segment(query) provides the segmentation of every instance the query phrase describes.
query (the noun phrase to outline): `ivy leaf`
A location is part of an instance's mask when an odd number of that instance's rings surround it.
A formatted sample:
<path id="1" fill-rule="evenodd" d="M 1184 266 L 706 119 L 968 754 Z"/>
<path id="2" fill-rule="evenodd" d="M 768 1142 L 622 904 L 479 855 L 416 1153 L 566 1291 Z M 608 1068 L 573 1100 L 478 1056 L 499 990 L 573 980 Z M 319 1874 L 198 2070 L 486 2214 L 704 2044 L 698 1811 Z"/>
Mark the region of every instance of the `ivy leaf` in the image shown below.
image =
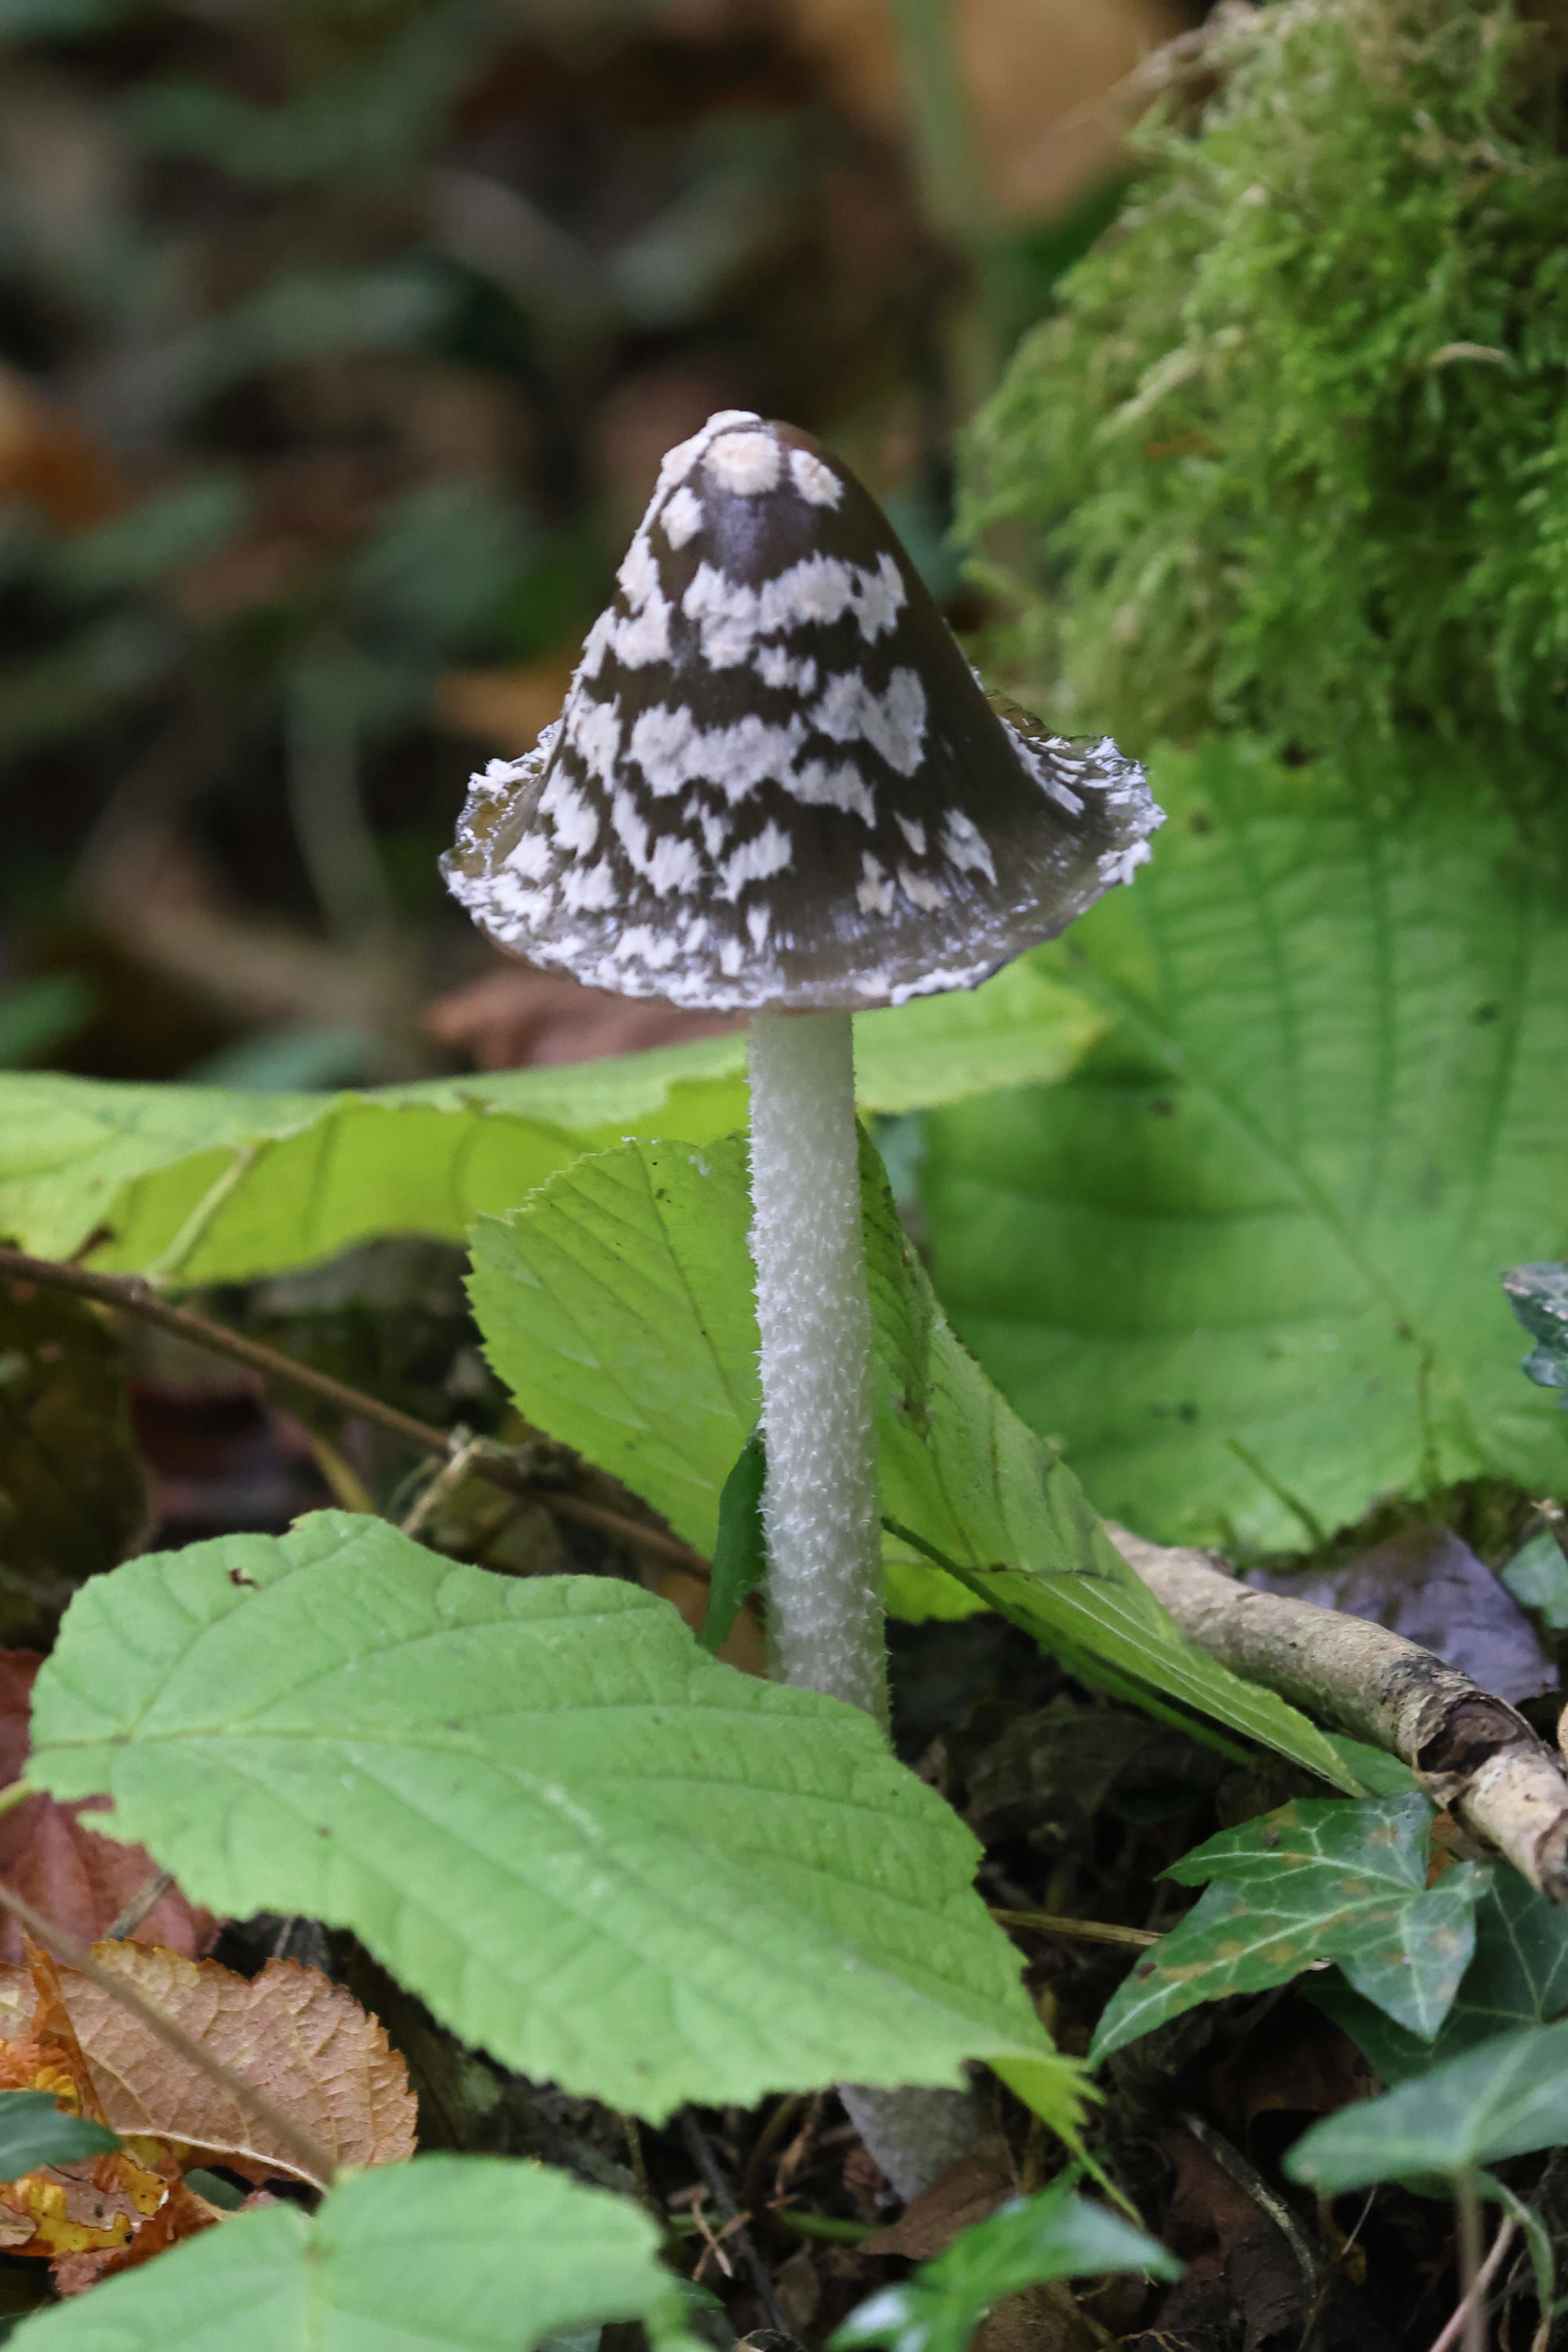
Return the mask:
<path id="1" fill-rule="evenodd" d="M 840 2081 L 953 2083 L 973 2057 L 1023 2067 L 1041 2108 L 1068 2132 L 1077 2115 L 1077 2069 L 1053 2053 L 1020 1981 L 1018 1957 L 972 1888 L 979 1845 L 940 1798 L 895 1759 L 871 1720 L 841 1703 L 754 1680 L 705 1655 L 671 1606 L 623 1582 L 593 1577 L 514 1580 L 445 1560 L 380 1520 L 328 1511 L 305 1518 L 283 1539 L 236 1535 L 130 1562 L 78 1595 L 36 1688 L 31 1780 L 58 1795 L 107 1790 L 118 1834 L 138 1839 L 217 1912 L 296 1911 L 349 1928 L 456 2032 L 518 2070 L 657 2121 L 685 2102 L 749 2105 L 766 2092 Z"/>
<path id="2" fill-rule="evenodd" d="M 702 1148 L 638 1142 L 578 1160 L 509 1220 L 482 1221 L 473 1233 L 470 1295 L 491 1361 L 529 1420 L 615 1473 L 653 1503 L 690 1542 L 711 1552 L 722 1485 L 760 1411 L 743 1141 L 734 1137 Z M 909 1613 L 963 1613 L 977 1598 L 1018 1618 L 1036 1637 L 1108 1686 L 1186 1726 L 1212 1721 L 1274 1747 L 1340 1787 L 1357 1784 L 1324 1736 L 1285 1702 L 1235 1677 L 1189 1643 L 1106 1538 L 1070 1474 L 1018 1419 L 953 1338 L 903 1236 L 874 1151 L 863 1156 L 869 1284 L 876 1336 L 883 1511 L 919 1541 L 896 1538 L 889 1555 L 890 1602 Z M 953 1577 L 909 1563 L 934 1554 L 955 1568 Z"/>
<path id="3" fill-rule="evenodd" d="M 1500 1572 L 1500 1581 L 1523 1607 L 1534 1611 L 1549 1630 L 1558 1633 L 1568 1631 L 1568 1558 L 1550 1528 L 1542 1528 L 1522 1546 Z"/>
<path id="4" fill-rule="evenodd" d="M 16 2090 L 0 2092 L 0 2180 L 10 2182 L 38 2168 L 71 2165 L 115 2149 L 121 2145 L 116 2133 L 89 2117 L 62 2109 L 48 2091 Z"/>
<path id="5" fill-rule="evenodd" d="M 458 1239 L 477 1214 L 507 1211 L 578 1154 L 637 1132 L 700 1141 L 740 1127 L 746 1118 L 745 1036 L 736 1034 L 597 1062 L 332 1095 L 237 1092 L 193 1086 L 132 1086 L 41 1073 L 0 1074 L 0 1235 L 41 1256 L 69 1257 L 98 1233 L 90 1261 L 98 1271 L 150 1272 L 183 1286 L 240 1280 L 316 1261 L 379 1234 L 416 1233 Z M 1029 956 L 963 998 L 937 997 L 861 1016 L 857 1024 L 859 1094 L 867 1111 L 900 1111 L 1005 1083 L 1059 1077 L 1104 1026 L 1104 1018 Z"/>
<path id="6" fill-rule="evenodd" d="M 1518 1321 L 1537 1344 L 1521 1364 L 1526 1376 L 1542 1387 L 1568 1389 L 1568 1264 L 1535 1263 L 1520 1266 L 1503 1277 L 1503 1288 Z"/>
<path id="7" fill-rule="evenodd" d="M 1415 1791 L 1359 1804 L 1332 1800 L 1294 1803 L 1209 1840 L 1164 1874 L 1186 1885 L 1213 1881 L 1193 1911 L 1139 1962 L 1103 2013 L 1090 2055 L 1095 2062 L 1199 2003 L 1282 1984 L 1324 1958 L 1337 1959 L 1351 1985 L 1412 2033 L 1431 2040 L 1448 2013 L 1475 1946 L 1475 1907 L 1489 1881 L 1486 1870 L 1458 1864 L 1427 1887 L 1432 1806 Z"/>
<path id="8" fill-rule="evenodd" d="M 765 1444 L 760 1424 L 746 1440 L 720 1495 L 718 1527 L 712 1559 L 710 1599 L 699 1639 L 703 1648 L 716 1654 L 727 1638 L 744 1602 L 765 1580 L 767 1560 L 762 1507 L 767 1467 Z"/>
<path id="9" fill-rule="evenodd" d="M 1333 1972 L 1310 1990 L 1312 2000 L 1349 2033 L 1384 2082 L 1392 2087 L 1503 2032 L 1552 2021 L 1568 2010 L 1568 1915 L 1510 1868 L 1494 1869 L 1476 1910 L 1474 1956 L 1436 2037 L 1428 2043 L 1406 2030 Z"/>
<path id="10" fill-rule="evenodd" d="M 1568 2090 L 1568 2021 L 1500 2036 L 1375 2099 L 1355 2104 L 1312 2127 L 1284 2158 L 1286 2173 L 1321 2193 L 1331 2195 L 1386 2179 L 1453 2179 L 1475 2168 L 1560 2144 Z"/>
<path id="11" fill-rule="evenodd" d="M 158 2258 L 25 2321 L 13 2341 L 30 2352 L 397 2352 L 416 2342 L 430 2352 L 525 2352 L 552 2332 L 611 2321 L 644 2320 L 658 2344 L 679 2339 L 677 2283 L 658 2264 L 654 2224 L 629 2202 L 539 2166 L 490 2158 L 435 2155 L 346 2179 L 311 2216 L 287 2201 L 236 2215 Z"/>
<path id="12" fill-rule="evenodd" d="M 1517 1376 L 1497 1288 L 1497 1269 L 1560 1244 L 1559 1173 L 1568 1155 L 1568 914 L 1503 817 L 1477 800 L 1389 786 L 1397 809 L 1384 814 L 1368 780 L 1276 764 L 1256 745 L 1221 739 L 1159 761 L 1159 792 L 1172 815 L 1134 888 L 1110 893 L 1050 955 L 1116 1026 L 1066 1084 L 935 1111 L 921 1171 L 937 1287 L 963 1335 L 1030 1423 L 1061 1439 L 1097 1507 L 1156 1539 L 1289 1550 L 1359 1517 L 1374 1498 L 1491 1474 L 1550 1493 L 1563 1475 L 1563 1425 Z"/>
<path id="13" fill-rule="evenodd" d="M 975 2329 L 1004 2295 L 1054 2280 L 1120 2271 L 1141 2271 L 1165 2281 L 1181 2277 L 1183 2266 L 1156 2242 L 1110 2211 L 1072 2195 L 1065 2183 L 1030 2200 L 1014 2199 L 985 2220 L 964 2231 L 937 2258 L 922 2265 L 908 2282 L 884 2290 L 858 2307 L 830 2338 L 830 2352 L 856 2352 L 859 2347 L 886 2347 L 889 2352 L 964 2352 Z"/>

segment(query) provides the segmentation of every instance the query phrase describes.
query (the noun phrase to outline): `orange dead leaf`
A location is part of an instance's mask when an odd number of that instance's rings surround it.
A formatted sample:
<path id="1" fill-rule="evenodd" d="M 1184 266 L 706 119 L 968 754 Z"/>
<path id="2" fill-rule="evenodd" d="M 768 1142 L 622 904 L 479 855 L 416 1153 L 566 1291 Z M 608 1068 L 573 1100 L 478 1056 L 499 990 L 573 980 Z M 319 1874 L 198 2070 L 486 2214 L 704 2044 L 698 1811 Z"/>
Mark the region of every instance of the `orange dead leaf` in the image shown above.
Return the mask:
<path id="1" fill-rule="evenodd" d="M 65 533 L 83 530 L 107 518 L 129 502 L 127 486 L 111 454 L 65 410 L 52 403 L 19 372 L 0 367 L 0 501 L 31 507 Z"/>
<path id="2" fill-rule="evenodd" d="M 144 1850 L 99 1837 L 80 1818 L 108 1801 L 91 1799 L 65 1806 L 39 1794 L 0 1818 L 0 1880 L 79 1940 L 89 1943 L 102 1934 L 152 1875 L 156 1866 Z M 22 1778 L 27 1752 L 31 1689 L 41 1660 L 29 1652 L 0 1650 L 0 1787 Z M 217 1923 L 172 1888 L 158 1900 L 134 1932 L 137 1939 L 195 1956 L 206 1952 L 216 1939 Z M 22 1958 L 22 1933 L 16 1920 L 6 1914 L 0 1921 L 0 1962 L 17 1963 Z"/>
<path id="3" fill-rule="evenodd" d="M 0 2187 L 0 2248 L 51 2261 L 61 2293 L 76 2292 L 108 2271 L 138 2263 L 218 2217 L 214 2210 L 184 2187 L 182 2175 L 190 2152 L 151 2137 L 137 2137 L 113 2151 L 63 2167 L 41 2167 Z M 47 2091 L 61 2109 L 104 2121 L 102 2107 L 70 2015 L 58 1969 L 49 1955 L 28 1944 L 26 1969 L 7 1972 L 33 2000 L 26 2032 L 0 2044 L 0 2080 L 5 2087 Z"/>
<path id="4" fill-rule="evenodd" d="M 404 2063 L 391 2049 L 381 2023 L 321 1971 L 274 1959 L 251 1981 L 211 1961 L 195 1962 L 175 1952 L 126 1943 L 97 1945 L 93 1956 L 279 2106 L 340 2164 L 363 2166 L 402 2160 L 415 2150 L 416 2110 Z M 192 2161 L 217 2161 L 251 2178 L 310 2179 L 295 2154 L 281 2149 L 266 2126 L 161 2042 L 100 1987 L 68 1968 L 58 1969 L 59 1986 L 104 2120 L 119 2133 L 177 2142 Z M 26 1969 L 0 1970 L 0 2032 L 27 2036 L 35 1984 Z"/>

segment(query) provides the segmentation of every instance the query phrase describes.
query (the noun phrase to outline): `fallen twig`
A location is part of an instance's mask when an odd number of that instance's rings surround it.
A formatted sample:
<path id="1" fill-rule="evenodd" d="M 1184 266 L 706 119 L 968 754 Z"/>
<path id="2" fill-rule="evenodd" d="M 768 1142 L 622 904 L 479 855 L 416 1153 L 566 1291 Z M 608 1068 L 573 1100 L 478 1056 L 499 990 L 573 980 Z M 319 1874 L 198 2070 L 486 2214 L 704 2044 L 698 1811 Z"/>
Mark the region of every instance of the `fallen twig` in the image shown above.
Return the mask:
<path id="1" fill-rule="evenodd" d="M 1489 2254 L 1479 2266 L 1472 2258 L 1466 2266 L 1469 2273 L 1459 2304 L 1431 2347 L 1431 2352 L 1446 2352 L 1462 2335 L 1470 2346 L 1485 2346 L 1485 2297 L 1516 2234 L 1517 2223 L 1511 2216 L 1502 2221 Z M 1475 2214 L 1479 2222 L 1479 2206 Z"/>
<path id="2" fill-rule="evenodd" d="M 1126 1559 L 1193 1642 L 1237 1673 L 1409 1764 L 1433 1801 L 1452 1811 L 1470 1834 L 1506 1858 L 1552 1901 L 1568 1908 L 1568 1772 L 1515 1709 L 1424 1648 L 1375 1623 L 1240 1583 L 1205 1551 L 1156 1546 L 1111 1525 L 1107 1530 Z"/>
<path id="3" fill-rule="evenodd" d="M 1083 1919 L 1068 1916 L 992 1906 L 991 1916 L 1002 1925 L 1035 1932 L 1144 1950 L 1162 1940 L 1155 1932 L 1118 1924 Z"/>
<path id="4" fill-rule="evenodd" d="M 110 1276 L 0 1245 L 0 1275 L 16 1281 L 71 1293 L 171 1332 L 198 1347 L 244 1364 L 262 1379 L 318 1396 L 347 1415 L 384 1428 L 416 1450 L 448 1461 L 457 1448 L 468 1448 L 469 1464 L 477 1475 L 547 1509 L 553 1517 L 594 1528 L 672 1561 L 706 1580 L 710 1570 L 702 1556 L 670 1534 L 605 1506 L 558 1489 L 532 1476 L 501 1449 L 473 1445 L 467 1433 L 447 1433 L 210 1318 L 163 1298 L 142 1278 Z"/>
<path id="5" fill-rule="evenodd" d="M 679 2131 L 687 2150 L 725 2221 L 724 2236 L 730 2237 L 741 2256 L 769 2326 L 784 2334 L 788 2332 L 777 2304 L 771 2276 L 760 2255 L 748 2228 L 750 2216 L 738 2207 L 735 2198 L 711 2146 L 689 2109 L 679 2116 Z"/>

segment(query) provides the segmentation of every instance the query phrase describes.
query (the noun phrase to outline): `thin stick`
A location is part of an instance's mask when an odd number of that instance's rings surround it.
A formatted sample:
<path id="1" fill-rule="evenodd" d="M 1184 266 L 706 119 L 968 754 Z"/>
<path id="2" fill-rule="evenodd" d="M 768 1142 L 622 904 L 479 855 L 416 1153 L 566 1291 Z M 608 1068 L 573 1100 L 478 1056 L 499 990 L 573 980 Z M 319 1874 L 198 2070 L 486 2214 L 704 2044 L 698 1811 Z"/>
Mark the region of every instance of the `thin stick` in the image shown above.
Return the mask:
<path id="1" fill-rule="evenodd" d="M 472 1466 L 481 1450 L 483 1442 L 470 1437 L 454 1447 L 447 1461 L 428 1479 L 415 1502 L 400 1522 L 401 1533 L 416 1538 L 431 1515 L 445 1505 Z"/>
<path id="2" fill-rule="evenodd" d="M 330 2188 L 338 2168 L 332 2156 L 268 2096 L 217 2058 L 129 1983 L 96 1959 L 91 1951 L 30 1904 L 0 1883 L 0 1906 L 16 1916 L 36 1940 L 133 2015 L 158 2039 L 252 2115 L 294 2158 L 312 2184 Z"/>
<path id="3" fill-rule="evenodd" d="M 173 1874 L 163 1870 L 153 1870 L 106 1930 L 103 1941 L 128 1940 L 174 1884 Z"/>
<path id="4" fill-rule="evenodd" d="M 711 2147 L 689 2110 L 680 2116 L 680 2134 L 702 2179 L 729 2225 L 724 2234 L 731 2237 L 744 2263 L 770 2327 L 786 2335 L 790 2332 L 776 2303 L 772 2280 L 747 2228 L 748 2216 L 742 2214 Z"/>
<path id="5" fill-rule="evenodd" d="M 790 2095 L 781 2098 L 752 2149 L 741 2186 L 741 2203 L 745 2210 L 754 2212 L 761 2210 L 765 2203 L 765 2173 L 767 2165 L 805 2105 L 805 2095 Z"/>
<path id="6" fill-rule="evenodd" d="M 1143 1950 L 1162 1940 L 1157 1933 L 1118 1924 L 1081 1919 L 1068 1916 L 993 1907 L 990 1916 L 1003 1926 Z"/>
<path id="7" fill-rule="evenodd" d="M 1485 2262 L 1479 2258 L 1483 2234 L 1479 2202 L 1473 2172 L 1468 2170 L 1460 2179 L 1456 2190 L 1458 2264 L 1462 2298 L 1431 2347 L 1431 2352 L 1447 2352 L 1462 2333 L 1466 2352 L 1485 2352 L 1487 2334 L 1484 2299 L 1516 2234 L 1517 2221 L 1510 2216 L 1504 2220 Z"/>
<path id="8" fill-rule="evenodd" d="M 171 1332 L 192 1344 L 242 1363 L 266 1381 L 278 1382 L 321 1398 L 344 1414 L 380 1426 L 422 1453 L 447 1459 L 453 1450 L 451 1434 L 224 1325 L 159 1297 L 143 1278 L 109 1276 L 0 1245 L 0 1276 L 77 1295 Z M 490 1482 L 538 1504 L 557 1517 L 587 1526 L 677 1562 L 692 1574 L 707 1580 L 710 1570 L 702 1556 L 672 1536 L 584 1497 L 558 1492 L 534 1478 L 501 1451 L 476 1451 L 472 1468 Z"/>
<path id="9" fill-rule="evenodd" d="M 1230 2142 L 1195 2114 L 1186 2113 L 1180 2117 L 1184 2127 L 1212 2158 L 1254 2201 L 1276 2226 L 1288 2243 L 1300 2270 L 1309 2303 L 1316 2296 L 1319 2276 L 1317 2261 L 1311 2247 L 1293 2211 L 1268 2186 L 1256 2168 Z"/>

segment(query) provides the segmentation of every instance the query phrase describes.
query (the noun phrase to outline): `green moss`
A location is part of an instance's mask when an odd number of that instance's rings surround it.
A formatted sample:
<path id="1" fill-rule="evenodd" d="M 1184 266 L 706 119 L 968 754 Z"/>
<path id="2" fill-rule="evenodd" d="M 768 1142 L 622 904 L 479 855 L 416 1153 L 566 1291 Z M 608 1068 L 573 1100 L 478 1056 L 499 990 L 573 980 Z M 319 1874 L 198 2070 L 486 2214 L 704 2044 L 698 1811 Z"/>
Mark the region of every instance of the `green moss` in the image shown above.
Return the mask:
<path id="1" fill-rule="evenodd" d="M 1559 105 L 1563 10 L 1548 25 L 1476 0 L 1279 0 L 1258 10 L 1225 9 L 1184 81 L 1142 136 L 1150 167 L 1110 235 L 1064 284 L 1062 310 L 1025 343 L 966 447 L 966 526 L 1014 617 L 1011 666 L 1058 722 L 1108 725 L 1132 745 L 1238 726 L 1310 752 L 1352 751 L 1369 730 L 1436 730 L 1476 747 L 1479 771 L 1529 770 L 1561 735 L 1568 666 L 1568 172 Z"/>

